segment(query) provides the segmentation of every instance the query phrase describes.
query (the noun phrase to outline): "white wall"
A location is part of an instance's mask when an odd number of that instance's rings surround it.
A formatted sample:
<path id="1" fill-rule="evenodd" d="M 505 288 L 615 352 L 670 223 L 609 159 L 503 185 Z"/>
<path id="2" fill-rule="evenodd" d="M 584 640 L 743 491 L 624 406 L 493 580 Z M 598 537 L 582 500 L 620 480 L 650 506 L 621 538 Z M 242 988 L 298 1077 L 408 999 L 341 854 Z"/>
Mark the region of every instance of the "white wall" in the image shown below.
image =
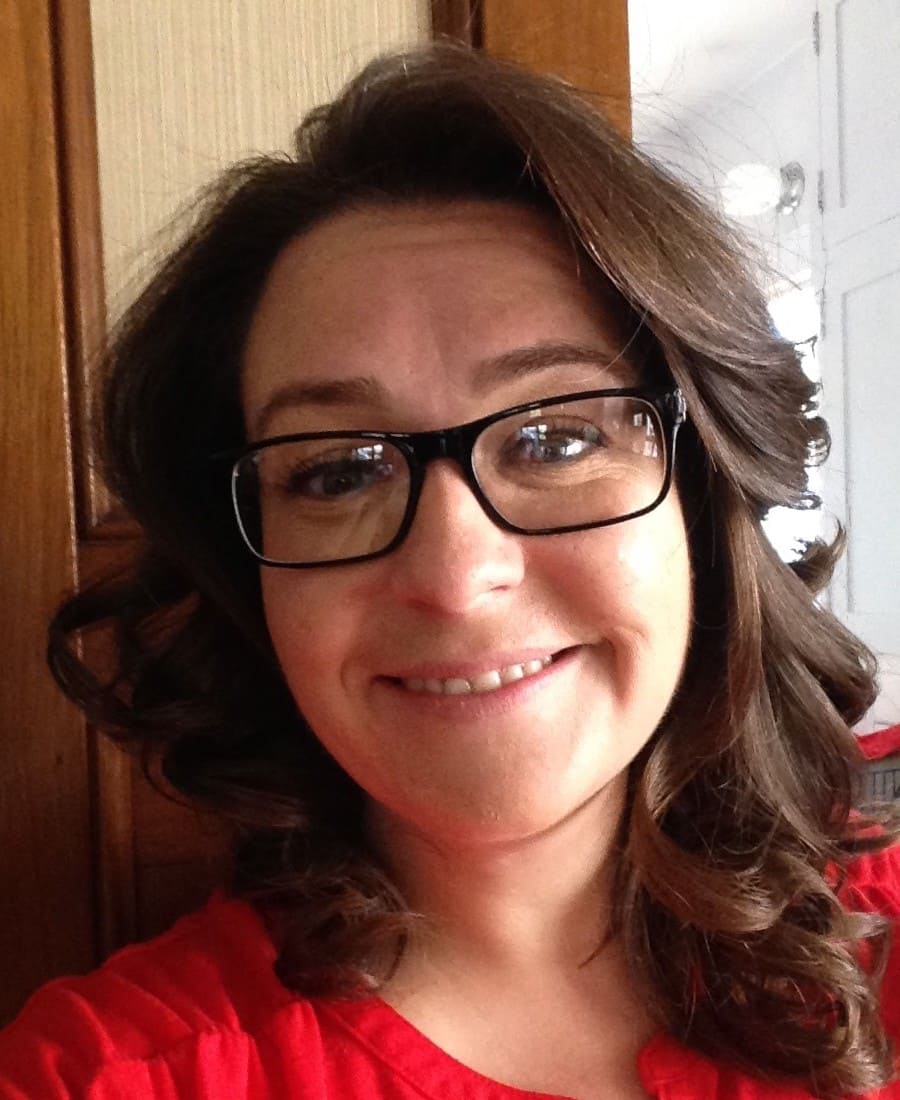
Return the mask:
<path id="1" fill-rule="evenodd" d="M 701 39 L 687 44 L 676 68 L 667 73 L 654 67 L 649 73 L 635 70 L 634 139 L 646 150 L 669 165 L 721 208 L 720 190 L 728 170 L 742 163 L 762 163 L 776 170 L 791 161 L 800 162 L 807 175 L 806 193 L 796 213 L 785 215 L 768 214 L 754 219 L 734 219 L 755 245 L 761 246 L 774 271 L 785 278 L 806 278 L 812 263 L 818 220 L 815 189 L 819 158 L 816 61 L 810 28 L 805 23 L 803 37 L 778 43 L 776 53 L 768 55 L 765 66 L 744 76 L 742 84 L 710 87 L 700 96 L 696 68 L 703 65 L 706 53 Z M 710 68 L 710 77 L 723 78 L 719 68 Z M 633 10 L 642 0 L 630 0 Z"/>
<path id="2" fill-rule="evenodd" d="M 879 654 L 882 694 L 860 727 L 861 731 L 900 721 L 900 461 L 897 445 L 898 378 L 893 358 L 900 339 L 900 250 L 900 71 L 896 65 L 900 40 L 900 8 L 895 0 L 793 0 L 788 6 L 768 0 L 682 0 L 676 5 L 657 0 L 629 0 L 636 140 L 718 203 L 725 173 L 736 164 L 758 162 L 774 169 L 795 160 L 806 170 L 807 192 L 795 214 L 742 219 L 739 225 L 765 253 L 771 294 L 785 291 L 792 281 L 807 287 L 805 306 L 814 305 L 821 291 L 825 305 L 824 322 L 809 308 L 808 332 L 785 332 L 794 341 L 821 330 L 815 369 L 821 371 L 825 411 L 834 437 L 833 457 L 812 485 L 824 496 L 826 508 L 848 526 L 849 549 L 829 595 L 835 612 Z M 781 515 L 785 535 L 796 520 L 798 534 L 815 516 Z M 813 14 L 818 13 L 820 57 L 814 49 Z M 817 183 L 822 170 L 825 215 L 819 208 Z"/>

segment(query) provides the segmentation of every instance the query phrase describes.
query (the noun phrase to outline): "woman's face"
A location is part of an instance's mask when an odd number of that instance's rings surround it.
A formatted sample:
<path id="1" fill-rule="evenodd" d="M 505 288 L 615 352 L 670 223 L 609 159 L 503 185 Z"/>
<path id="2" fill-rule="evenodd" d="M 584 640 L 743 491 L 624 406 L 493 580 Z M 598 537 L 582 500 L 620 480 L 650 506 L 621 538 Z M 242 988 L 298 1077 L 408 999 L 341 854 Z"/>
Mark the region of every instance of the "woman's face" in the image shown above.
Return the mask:
<path id="1" fill-rule="evenodd" d="M 265 613 L 275 651 L 299 709 L 325 746 L 384 814 L 420 833 L 468 843 L 516 841 L 544 831 L 600 797 L 619 805 L 625 769 L 658 725 L 676 689 L 688 644 L 692 588 L 685 528 L 675 490 L 653 512 L 618 525 L 568 534 L 528 537 L 501 530 L 488 518 L 450 459 L 430 464 L 412 529 L 399 548 L 379 560 L 307 570 L 261 569 Z M 284 248 L 263 291 L 246 347 L 243 397 L 249 438 L 325 429 L 423 430 L 457 425 L 516 404 L 581 390 L 634 383 L 634 372 L 620 353 L 629 337 L 578 281 L 573 252 L 543 215 L 511 204 L 471 202 L 373 208 L 336 215 Z M 426 681 L 466 680 L 491 689 L 458 695 L 422 690 Z M 511 370 L 509 353 L 528 350 Z M 561 363 L 559 345 L 577 349 Z"/>

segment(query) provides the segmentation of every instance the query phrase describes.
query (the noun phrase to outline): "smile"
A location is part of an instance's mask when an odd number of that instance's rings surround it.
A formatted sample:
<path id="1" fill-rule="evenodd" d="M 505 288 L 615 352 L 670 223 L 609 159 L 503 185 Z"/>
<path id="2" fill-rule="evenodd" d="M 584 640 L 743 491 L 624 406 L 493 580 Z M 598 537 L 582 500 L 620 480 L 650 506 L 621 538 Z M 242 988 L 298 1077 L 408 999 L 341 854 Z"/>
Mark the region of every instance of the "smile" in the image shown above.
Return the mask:
<path id="1" fill-rule="evenodd" d="M 399 682 L 409 691 L 425 694 L 440 695 L 482 694 L 497 690 L 507 685 L 533 676 L 541 672 L 553 662 L 552 655 L 520 663 L 489 670 L 471 678 L 426 679 L 418 678 L 403 679 Z"/>

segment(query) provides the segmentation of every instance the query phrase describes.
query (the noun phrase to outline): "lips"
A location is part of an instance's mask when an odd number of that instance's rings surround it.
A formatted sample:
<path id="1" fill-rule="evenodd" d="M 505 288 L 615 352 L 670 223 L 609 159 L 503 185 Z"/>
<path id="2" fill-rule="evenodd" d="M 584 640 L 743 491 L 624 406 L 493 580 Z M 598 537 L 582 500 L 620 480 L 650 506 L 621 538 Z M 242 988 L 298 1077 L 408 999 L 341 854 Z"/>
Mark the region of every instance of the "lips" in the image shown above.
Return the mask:
<path id="1" fill-rule="evenodd" d="M 416 677 L 402 678 L 398 681 L 408 690 L 415 693 L 438 695 L 451 695 L 484 694 L 540 673 L 553 662 L 552 654 L 542 657 L 492 668 L 469 677 L 451 677 L 447 678 L 427 677 Z"/>

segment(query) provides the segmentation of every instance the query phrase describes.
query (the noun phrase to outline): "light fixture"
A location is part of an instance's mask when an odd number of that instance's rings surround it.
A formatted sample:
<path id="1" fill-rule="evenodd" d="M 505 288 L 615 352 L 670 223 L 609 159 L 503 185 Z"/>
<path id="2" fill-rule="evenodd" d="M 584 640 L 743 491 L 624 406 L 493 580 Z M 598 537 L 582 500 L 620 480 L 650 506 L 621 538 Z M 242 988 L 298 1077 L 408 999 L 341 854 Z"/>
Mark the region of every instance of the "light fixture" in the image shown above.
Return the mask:
<path id="1" fill-rule="evenodd" d="M 776 171 L 762 163 L 746 163 L 738 165 L 728 171 L 720 190 L 725 213 L 732 217 L 747 218 L 759 216 L 773 211 L 778 214 L 795 212 L 803 197 L 805 186 L 805 173 L 799 162 L 790 162 Z"/>
<path id="2" fill-rule="evenodd" d="M 781 190 L 778 203 L 775 208 L 777 214 L 792 213 L 800 206 L 805 190 L 805 173 L 800 163 L 793 161 L 780 168 Z"/>

